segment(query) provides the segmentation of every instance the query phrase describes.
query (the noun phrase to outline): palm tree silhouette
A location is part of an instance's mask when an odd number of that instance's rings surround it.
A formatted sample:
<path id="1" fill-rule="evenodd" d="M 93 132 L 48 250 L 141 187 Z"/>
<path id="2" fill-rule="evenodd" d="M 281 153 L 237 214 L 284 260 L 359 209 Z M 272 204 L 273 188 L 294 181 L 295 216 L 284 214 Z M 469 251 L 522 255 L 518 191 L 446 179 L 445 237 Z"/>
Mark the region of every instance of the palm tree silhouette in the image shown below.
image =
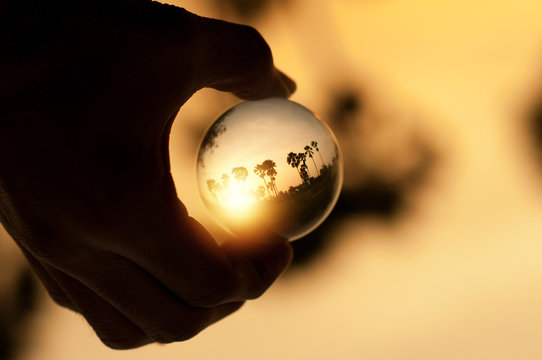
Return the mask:
<path id="1" fill-rule="evenodd" d="M 307 166 L 306 165 L 306 159 L 307 157 L 305 153 L 299 153 L 298 152 L 297 157 L 300 163 L 302 163 L 302 165 L 300 167 L 301 172 L 303 172 L 302 169 L 305 169 L 305 172 L 307 172 L 309 177 L 310 177 L 310 172 Z"/>
<path id="2" fill-rule="evenodd" d="M 242 181 L 245 187 L 245 181 L 249 174 L 246 168 L 244 167 L 236 167 L 232 169 L 232 173 L 238 181 Z"/>
<path id="3" fill-rule="evenodd" d="M 317 152 L 321 160 L 322 164 L 323 167 L 324 164 L 323 159 L 319 151 L 318 144 L 318 142 L 314 140 L 312 142 L 311 140 L 311 145 Z"/>
<path id="4" fill-rule="evenodd" d="M 300 162 L 297 156 L 294 152 L 290 152 L 287 156 L 287 163 L 297 170 L 300 177 L 301 177 L 301 172 L 300 174 L 299 168 Z"/>
<path id="5" fill-rule="evenodd" d="M 316 169 L 318 176 L 319 174 L 318 167 L 317 167 L 313 156 L 314 152 L 312 147 L 308 145 L 304 147 L 305 153 L 307 156 L 311 158 Z"/>
<path id="6" fill-rule="evenodd" d="M 256 194 L 259 201 L 265 197 L 265 187 L 264 187 L 260 185 L 260 187 L 259 185 L 256 191 Z"/>
<path id="7" fill-rule="evenodd" d="M 272 186 L 272 188 L 275 194 L 275 196 L 278 196 L 278 190 L 276 184 L 276 177 L 274 176 L 270 176 L 270 182 Z"/>
<path id="8" fill-rule="evenodd" d="M 269 160 L 265 160 L 262 164 L 265 170 L 266 170 L 266 174 L 270 179 L 271 187 L 277 197 L 278 193 L 276 185 L 276 179 L 277 171 L 275 170 L 276 164 L 274 161 L 267 159 Z"/>
<path id="9" fill-rule="evenodd" d="M 263 165 L 264 164 L 259 164 L 255 166 L 254 171 L 254 172 L 257 176 L 261 177 L 264 182 L 266 188 L 269 194 L 270 197 L 271 195 L 269 188 L 265 179 L 267 172 Z"/>
<path id="10" fill-rule="evenodd" d="M 269 192 L 270 190 L 274 192 L 275 192 L 274 189 L 273 185 L 270 181 L 267 185 L 267 188 Z"/>
<path id="11" fill-rule="evenodd" d="M 222 191 L 222 187 L 220 183 L 216 182 L 214 179 L 211 179 L 207 180 L 207 185 L 210 192 L 212 194 L 216 201 L 218 201 L 218 196 L 221 191 Z"/>
<path id="12" fill-rule="evenodd" d="M 230 180 L 231 182 L 229 175 L 225 173 L 223 173 L 221 178 L 222 180 L 222 184 L 223 188 L 227 191 L 228 187 L 229 189 Z"/>
<path id="13" fill-rule="evenodd" d="M 305 163 L 300 166 L 300 174 L 303 183 L 308 184 L 310 180 L 310 175 L 308 172 L 308 168 Z"/>
<path id="14" fill-rule="evenodd" d="M 277 171 L 275 170 L 276 164 L 274 161 L 268 159 L 261 164 L 256 165 L 253 172 L 263 179 L 266 188 L 268 191 L 270 197 L 271 195 L 271 189 L 274 193 L 276 197 L 278 194 L 276 184 L 276 179 Z M 270 183 L 268 184 L 265 178 L 267 175 L 270 179 Z"/>

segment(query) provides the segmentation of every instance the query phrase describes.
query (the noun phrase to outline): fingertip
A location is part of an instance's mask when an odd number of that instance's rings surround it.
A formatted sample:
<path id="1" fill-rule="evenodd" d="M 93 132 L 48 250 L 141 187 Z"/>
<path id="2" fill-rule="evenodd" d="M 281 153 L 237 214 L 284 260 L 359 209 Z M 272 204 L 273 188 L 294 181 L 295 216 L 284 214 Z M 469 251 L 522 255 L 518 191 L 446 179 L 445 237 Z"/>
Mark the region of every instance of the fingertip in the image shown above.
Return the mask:
<path id="1" fill-rule="evenodd" d="M 260 273 L 268 272 L 273 277 L 278 277 L 283 272 L 284 272 L 291 263 L 293 258 L 293 249 L 290 243 L 282 238 L 282 240 L 277 239 L 267 242 L 261 247 L 259 252 L 252 253 L 251 259 L 256 266 L 260 266 Z"/>
<path id="2" fill-rule="evenodd" d="M 202 70 L 201 87 L 210 87 L 222 91 L 230 92 L 245 100 L 257 100 L 272 97 L 288 97 L 296 90 L 295 82 L 275 67 L 272 52 L 269 45 L 258 31 L 254 28 L 246 25 L 236 24 L 214 19 L 202 18 L 200 27 L 204 29 L 203 35 L 198 43 L 200 49 L 196 52 L 200 61 L 199 65 Z"/>
<path id="3" fill-rule="evenodd" d="M 254 290 L 255 290 L 250 298 L 254 299 L 259 297 L 285 272 L 291 263 L 293 258 L 293 250 L 289 242 L 283 241 L 276 241 L 272 242 L 268 242 L 257 251 L 248 253 L 247 256 L 258 276 L 258 280 L 259 287 L 255 285 Z"/>
<path id="4" fill-rule="evenodd" d="M 251 227 L 249 228 L 233 228 L 234 232 L 237 236 L 224 242 L 223 246 L 227 247 L 233 250 L 243 251 L 248 253 L 252 252 L 265 251 L 266 248 L 275 246 L 277 244 L 285 244 L 290 247 L 288 239 L 267 228 L 259 227 L 256 229 Z"/>
<path id="5" fill-rule="evenodd" d="M 291 96 L 295 91 L 297 86 L 295 82 L 289 77 L 281 71 L 275 68 L 274 69 L 272 76 L 268 81 L 267 86 L 260 86 L 257 90 L 251 89 L 251 91 L 246 93 L 242 92 L 235 94 L 246 100 L 256 100 L 273 97 L 278 97 L 287 98 Z"/>
<path id="6" fill-rule="evenodd" d="M 236 90 L 231 91 L 238 97 L 244 100 L 259 100 L 274 97 L 289 98 L 296 89 L 296 83 L 287 76 L 278 70 L 274 68 L 270 75 L 261 75 L 259 79 L 251 84 L 240 87 Z"/>
<path id="7" fill-rule="evenodd" d="M 293 249 L 288 240 L 285 238 L 269 231 L 261 231 L 257 233 L 245 234 L 235 239 L 229 240 L 223 244 L 224 249 L 231 255 L 236 257 L 240 256 L 248 260 L 257 271 L 261 279 L 268 286 L 289 266 L 293 258 Z"/>
<path id="8" fill-rule="evenodd" d="M 277 70 L 281 80 L 284 87 L 287 91 L 288 93 L 288 97 L 292 95 L 296 90 L 297 89 L 297 85 L 293 79 L 292 79 L 281 71 Z"/>

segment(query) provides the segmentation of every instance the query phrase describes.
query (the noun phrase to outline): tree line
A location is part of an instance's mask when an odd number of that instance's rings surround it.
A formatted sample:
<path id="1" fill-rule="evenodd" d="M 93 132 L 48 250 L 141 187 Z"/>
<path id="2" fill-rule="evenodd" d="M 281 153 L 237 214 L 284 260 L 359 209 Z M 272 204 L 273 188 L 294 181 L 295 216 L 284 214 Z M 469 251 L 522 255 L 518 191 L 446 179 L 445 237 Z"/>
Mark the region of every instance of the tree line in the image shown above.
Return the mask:
<path id="1" fill-rule="evenodd" d="M 305 151 L 300 153 L 291 152 L 288 154 L 286 159 L 288 164 L 293 168 L 296 168 L 299 175 L 301 179 L 304 184 L 308 184 L 312 176 L 308 167 L 306 163 L 307 161 L 307 157 L 311 159 L 313 163 L 316 170 L 316 175 L 319 176 L 320 172 L 316 163 L 314 159 L 314 151 L 315 149 L 320 158 L 323 168 L 325 165 L 319 150 L 317 142 L 313 140 L 310 145 L 306 145 L 304 148 Z"/>
<path id="2" fill-rule="evenodd" d="M 293 152 L 288 153 L 286 159 L 287 164 L 296 169 L 301 179 L 302 183 L 306 185 L 310 184 L 312 179 L 321 175 L 322 170 L 319 170 L 314 157 L 316 151 L 322 164 L 321 169 L 327 169 L 319 150 L 317 141 L 312 140 L 310 145 L 304 146 L 304 152 L 297 153 Z M 270 159 L 266 159 L 261 163 L 256 165 L 253 170 L 254 174 L 260 177 L 264 184 L 259 186 L 256 190 L 251 191 L 255 198 L 260 200 L 265 198 L 265 191 L 271 197 L 277 197 L 279 193 L 276 183 L 278 173 L 276 169 L 276 163 Z M 211 179 L 207 180 L 207 186 L 212 195 L 218 200 L 219 195 L 228 190 L 231 182 L 230 176 L 224 172 L 221 177 L 221 182 Z M 235 179 L 242 185 L 246 192 L 246 179 L 250 175 L 246 167 L 234 167 L 231 172 Z M 313 177 L 307 165 L 308 157 L 312 160 L 317 175 Z"/>

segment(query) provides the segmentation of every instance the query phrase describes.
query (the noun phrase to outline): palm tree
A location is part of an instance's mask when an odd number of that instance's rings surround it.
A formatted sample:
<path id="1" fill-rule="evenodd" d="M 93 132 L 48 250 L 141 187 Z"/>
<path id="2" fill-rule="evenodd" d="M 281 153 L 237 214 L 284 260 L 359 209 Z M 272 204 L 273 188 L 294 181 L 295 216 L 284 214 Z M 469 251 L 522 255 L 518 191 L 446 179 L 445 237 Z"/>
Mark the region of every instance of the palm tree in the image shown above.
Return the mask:
<path id="1" fill-rule="evenodd" d="M 269 176 L 271 185 L 276 197 L 278 193 L 276 185 L 276 179 L 277 171 L 275 170 L 276 164 L 274 161 L 268 159 L 263 162 L 262 165 L 266 171 L 266 175 Z"/>
<path id="2" fill-rule="evenodd" d="M 207 181 L 207 185 L 210 192 L 212 194 L 216 201 L 218 201 L 218 193 L 221 192 L 222 188 L 221 184 L 216 182 L 214 179 L 210 179 L 208 180 Z"/>
<path id="3" fill-rule="evenodd" d="M 309 157 L 311 158 L 315 167 L 317 171 L 318 176 L 319 174 L 319 172 L 317 167 L 313 156 L 314 152 L 312 147 L 308 145 L 304 147 L 305 153 Z"/>
<path id="4" fill-rule="evenodd" d="M 300 162 L 297 156 L 294 152 L 290 152 L 287 156 L 287 163 L 297 170 L 299 175 L 300 175 L 299 168 Z"/>
<path id="5" fill-rule="evenodd" d="M 300 166 L 303 159 L 301 155 L 305 156 L 306 155 L 300 153 L 298 154 L 291 152 L 290 152 L 287 157 L 287 161 L 290 166 L 295 167 L 298 172 L 298 174 L 303 182 L 305 182 L 304 176 L 300 170 Z"/>
<path id="6" fill-rule="evenodd" d="M 274 191 L 273 185 L 270 181 L 267 185 L 267 188 L 268 192 L 271 191 L 275 192 Z"/>
<path id="7" fill-rule="evenodd" d="M 236 167 L 232 169 L 232 173 L 238 181 L 242 181 L 245 187 L 245 181 L 249 174 L 246 168 L 244 167 Z"/>
<path id="8" fill-rule="evenodd" d="M 271 195 L 271 189 L 274 193 L 276 197 L 278 194 L 276 184 L 276 179 L 277 171 L 275 170 L 276 164 L 274 161 L 267 159 L 263 163 L 256 165 L 253 172 L 263 179 L 266 188 L 268 191 L 270 197 Z M 269 185 L 265 178 L 267 175 L 270 180 Z"/>
<path id="9" fill-rule="evenodd" d="M 265 179 L 267 172 L 263 165 L 264 164 L 257 164 L 254 169 L 254 173 L 260 177 L 261 177 L 264 182 L 265 186 L 265 187 L 268 191 L 270 197 L 271 195 L 267 183 Z"/>
<path id="10" fill-rule="evenodd" d="M 265 197 L 265 189 L 264 187 L 260 185 L 257 189 L 256 191 L 256 195 L 259 201 Z"/>
<path id="11" fill-rule="evenodd" d="M 310 175 L 308 172 L 308 168 L 305 163 L 300 166 L 300 174 L 303 183 L 308 184 L 310 180 Z"/>
<path id="12" fill-rule="evenodd" d="M 317 152 L 321 160 L 323 166 L 324 164 L 321 154 L 320 154 L 317 141 L 313 140 L 312 142 L 311 140 L 311 145 Z"/>
<path id="13" fill-rule="evenodd" d="M 270 176 L 270 182 L 272 186 L 272 188 L 275 194 L 275 196 L 278 196 L 278 190 L 276 184 L 276 177 L 274 176 Z"/>
<path id="14" fill-rule="evenodd" d="M 221 178 L 222 180 L 222 185 L 225 190 L 227 190 L 229 188 L 230 180 L 231 182 L 229 175 L 224 173 Z"/>
<path id="15" fill-rule="evenodd" d="M 307 173 L 310 178 L 310 171 L 309 171 L 307 166 L 306 165 L 306 159 L 307 157 L 305 153 L 298 153 L 297 156 L 300 163 L 301 164 L 300 169 L 304 168 Z"/>

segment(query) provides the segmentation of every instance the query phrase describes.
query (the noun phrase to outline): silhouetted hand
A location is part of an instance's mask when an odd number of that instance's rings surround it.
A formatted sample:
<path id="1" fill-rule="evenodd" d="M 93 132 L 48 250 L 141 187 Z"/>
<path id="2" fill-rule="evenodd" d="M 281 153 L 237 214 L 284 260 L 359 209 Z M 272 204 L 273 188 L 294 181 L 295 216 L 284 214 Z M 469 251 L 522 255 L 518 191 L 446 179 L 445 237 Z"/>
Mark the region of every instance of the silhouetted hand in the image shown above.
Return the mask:
<path id="1" fill-rule="evenodd" d="M 260 296 L 284 269 L 291 259 L 291 247 L 283 240 L 269 235 L 218 245 L 200 224 L 190 217 L 178 199 L 169 168 L 168 141 L 171 124 L 180 107 L 194 92 L 205 87 L 231 92 L 245 99 L 290 95 L 295 87 L 294 83 L 275 69 L 269 47 L 254 28 L 199 17 L 179 8 L 145 0 L 55 0 L 0 0 L 0 41 L 2 48 L 0 59 L 0 220 L 20 247 L 55 301 L 82 314 L 105 344 L 114 348 L 132 348 L 156 341 L 164 343 L 189 339 L 206 327 L 238 309 L 245 300 Z"/>

